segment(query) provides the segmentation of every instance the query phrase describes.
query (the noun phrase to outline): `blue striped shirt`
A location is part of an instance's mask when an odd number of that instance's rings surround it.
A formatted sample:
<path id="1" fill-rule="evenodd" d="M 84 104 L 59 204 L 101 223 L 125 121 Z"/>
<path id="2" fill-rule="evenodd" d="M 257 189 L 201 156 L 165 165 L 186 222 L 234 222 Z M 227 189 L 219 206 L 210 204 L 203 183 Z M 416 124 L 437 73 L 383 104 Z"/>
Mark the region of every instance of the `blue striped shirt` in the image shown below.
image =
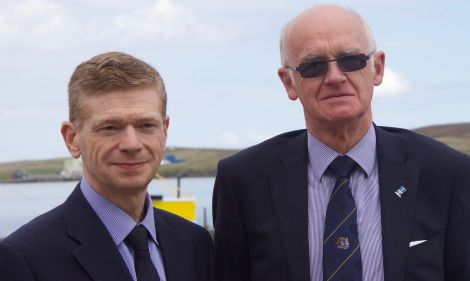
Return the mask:
<path id="1" fill-rule="evenodd" d="M 363 280 L 372 281 L 384 281 L 381 227 L 381 213 L 379 195 L 378 170 L 376 151 L 376 137 L 374 128 L 372 124 L 368 131 L 360 141 L 346 154 L 355 161 L 362 168 L 355 170 L 351 176 L 350 183 L 351 190 L 357 207 L 357 221 L 363 269 Z M 330 163 L 340 154 L 320 141 L 308 132 L 308 150 L 309 154 L 308 175 L 308 227 L 310 270 L 310 281 L 323 281 L 323 269 L 322 265 L 323 253 L 323 242 L 325 218 L 328 203 L 336 178 L 329 173 L 325 173 Z"/>
<path id="2" fill-rule="evenodd" d="M 133 254 L 133 250 L 124 240 L 136 225 L 135 221 L 125 212 L 121 209 L 98 193 L 92 188 L 83 176 L 80 186 L 82 193 L 88 202 L 105 226 L 111 236 L 119 251 L 134 281 L 137 281 L 134 264 Z M 161 253 L 156 235 L 153 207 L 151 203 L 150 196 L 147 194 L 145 206 L 147 208 L 145 217 L 139 224 L 143 225 L 148 231 L 151 237 L 148 242 L 150 255 L 159 275 L 161 281 L 166 281 L 165 273 Z"/>

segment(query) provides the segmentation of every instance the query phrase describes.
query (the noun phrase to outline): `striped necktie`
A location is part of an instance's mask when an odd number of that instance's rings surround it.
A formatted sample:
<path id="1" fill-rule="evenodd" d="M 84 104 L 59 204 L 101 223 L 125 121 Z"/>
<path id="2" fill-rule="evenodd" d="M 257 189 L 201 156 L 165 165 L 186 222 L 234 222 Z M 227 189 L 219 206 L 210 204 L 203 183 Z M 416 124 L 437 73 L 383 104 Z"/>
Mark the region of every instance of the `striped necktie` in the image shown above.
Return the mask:
<path id="1" fill-rule="evenodd" d="M 160 281 L 157 271 L 151 259 L 148 247 L 148 234 L 146 229 L 141 225 L 137 225 L 129 234 L 126 238 L 126 240 L 132 247 L 134 251 L 134 261 L 137 281 Z"/>
<path id="2" fill-rule="evenodd" d="M 329 171 L 335 175 L 337 179 L 328 204 L 325 221 L 325 225 L 323 249 L 323 281 L 362 281 L 362 265 L 357 226 L 357 209 L 349 185 L 349 179 L 352 172 L 357 165 L 355 161 L 345 155 L 339 156 L 328 167 Z"/>

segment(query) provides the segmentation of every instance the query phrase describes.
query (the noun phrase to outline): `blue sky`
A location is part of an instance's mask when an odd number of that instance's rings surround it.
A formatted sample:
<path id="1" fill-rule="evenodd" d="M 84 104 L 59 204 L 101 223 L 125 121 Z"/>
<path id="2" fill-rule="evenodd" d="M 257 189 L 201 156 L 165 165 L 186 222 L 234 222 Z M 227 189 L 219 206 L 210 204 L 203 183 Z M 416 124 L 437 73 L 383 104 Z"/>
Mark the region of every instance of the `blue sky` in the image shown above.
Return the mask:
<path id="1" fill-rule="evenodd" d="M 1 131 L 0 162 L 68 156 L 59 131 L 61 122 L 67 119 L 67 82 L 75 67 L 81 62 L 96 54 L 108 51 L 124 51 L 144 60 L 159 70 L 165 81 L 169 97 L 168 112 L 171 118 L 168 146 L 243 148 L 285 131 L 304 128 L 302 109 L 299 102 L 289 101 L 277 76 L 279 64 L 279 33 L 283 25 L 301 11 L 319 2 L 312 1 L 272 0 L 197 0 L 145 0 L 133 1 L 101 0 L 2 0 L 0 7 L 0 123 Z M 366 19 L 375 35 L 378 47 L 386 52 L 386 71 L 383 85 L 376 88 L 373 105 L 374 121 L 380 125 L 413 128 L 436 124 L 470 122 L 470 66 L 469 50 L 470 6 L 467 1 L 360 0 L 332 2 L 355 9 Z"/>

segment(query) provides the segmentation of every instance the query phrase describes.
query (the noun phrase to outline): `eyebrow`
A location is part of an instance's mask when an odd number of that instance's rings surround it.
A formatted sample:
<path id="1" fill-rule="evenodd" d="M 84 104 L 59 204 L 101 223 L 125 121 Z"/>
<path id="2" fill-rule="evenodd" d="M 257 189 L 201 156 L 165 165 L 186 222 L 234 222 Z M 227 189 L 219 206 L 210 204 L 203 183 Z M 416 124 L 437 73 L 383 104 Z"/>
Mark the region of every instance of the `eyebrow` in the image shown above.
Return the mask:
<path id="1" fill-rule="evenodd" d="M 91 125 L 92 128 L 95 128 L 105 124 L 114 124 L 133 123 L 131 124 L 142 123 L 150 123 L 154 122 L 161 123 L 163 122 L 161 118 L 156 117 L 146 116 L 147 117 L 138 118 L 134 118 L 130 120 L 130 122 L 128 118 L 121 118 L 115 117 L 105 118 L 94 121 Z"/>
<path id="2" fill-rule="evenodd" d="M 307 56 L 301 59 L 300 64 L 313 61 L 319 60 L 319 61 L 327 59 L 326 58 L 326 56 L 318 55 L 307 55 Z"/>
<path id="3" fill-rule="evenodd" d="M 335 58 L 337 58 L 346 55 L 354 54 L 358 54 L 362 52 L 361 51 L 359 48 L 347 48 L 337 52 L 336 53 L 334 57 Z M 312 54 L 310 54 L 302 58 L 300 63 L 304 63 L 319 60 L 323 60 L 328 59 L 328 57 L 324 55 Z"/>

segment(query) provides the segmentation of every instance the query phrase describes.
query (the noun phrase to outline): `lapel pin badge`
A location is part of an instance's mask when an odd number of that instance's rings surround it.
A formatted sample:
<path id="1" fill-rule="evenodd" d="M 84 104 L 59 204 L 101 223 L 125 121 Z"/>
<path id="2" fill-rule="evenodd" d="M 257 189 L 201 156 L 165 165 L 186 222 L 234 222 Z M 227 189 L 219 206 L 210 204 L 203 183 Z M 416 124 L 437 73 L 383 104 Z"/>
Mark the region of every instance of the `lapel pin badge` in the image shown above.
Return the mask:
<path id="1" fill-rule="evenodd" d="M 399 189 L 396 190 L 395 193 L 398 197 L 402 198 L 402 195 L 406 192 L 406 188 L 404 186 L 400 186 Z"/>

